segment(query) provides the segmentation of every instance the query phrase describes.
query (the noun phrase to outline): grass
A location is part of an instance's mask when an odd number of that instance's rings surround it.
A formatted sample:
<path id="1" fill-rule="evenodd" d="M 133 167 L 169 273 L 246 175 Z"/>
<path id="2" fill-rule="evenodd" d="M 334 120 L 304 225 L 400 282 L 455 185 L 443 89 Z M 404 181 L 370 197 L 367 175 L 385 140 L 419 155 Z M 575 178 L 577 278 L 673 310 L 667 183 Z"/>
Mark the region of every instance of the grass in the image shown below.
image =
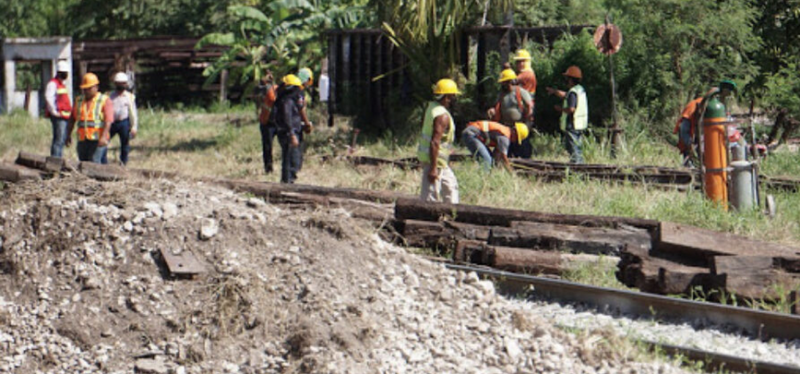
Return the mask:
<path id="1" fill-rule="evenodd" d="M 678 222 L 770 241 L 800 245 L 800 194 L 771 191 L 778 201 L 778 216 L 772 220 L 757 212 L 734 213 L 721 211 L 696 191 L 682 192 L 664 190 L 626 183 L 614 185 L 573 176 L 563 183 L 545 183 L 499 170 L 486 174 L 473 162 L 454 164 L 463 203 L 548 212 L 636 217 Z M 211 112 L 197 109 L 182 112 L 140 109 L 140 133 L 132 144 L 130 166 L 174 171 L 193 176 L 214 176 L 276 182 L 279 177 L 278 172 L 265 176 L 262 169 L 260 135 L 252 107 L 223 107 Z M 323 162 L 322 156 L 342 156 L 352 138 L 349 121 L 338 118 L 335 130 L 321 124 L 308 138 L 304 167 L 298 182 L 325 186 L 348 187 L 390 190 L 414 195 L 418 193 L 420 173 L 387 167 L 354 167 L 339 158 Z M 616 161 L 609 158 L 607 145 L 587 137 L 584 156 L 591 163 L 647 164 L 678 167 L 680 159 L 676 149 L 665 142 L 655 142 L 646 135 L 626 134 L 626 142 Z M 11 162 L 20 150 L 45 154 L 49 152 L 51 133 L 49 121 L 45 119 L 32 120 L 20 113 L 0 117 L 0 158 Z M 357 154 L 390 158 L 414 156 L 416 144 L 387 135 L 382 138 L 360 138 Z M 773 175 L 800 176 L 800 164 L 797 154 L 784 150 L 764 160 L 761 169 Z M 568 161 L 557 137 L 542 135 L 533 139 L 538 159 Z M 322 111 L 316 110 L 311 113 L 313 123 L 322 124 L 327 122 Z M 118 157 L 118 140 L 114 140 L 109 156 L 113 163 Z M 279 148 L 276 141 L 275 160 L 279 161 Z M 65 152 L 70 157 L 75 158 L 74 148 Z"/>

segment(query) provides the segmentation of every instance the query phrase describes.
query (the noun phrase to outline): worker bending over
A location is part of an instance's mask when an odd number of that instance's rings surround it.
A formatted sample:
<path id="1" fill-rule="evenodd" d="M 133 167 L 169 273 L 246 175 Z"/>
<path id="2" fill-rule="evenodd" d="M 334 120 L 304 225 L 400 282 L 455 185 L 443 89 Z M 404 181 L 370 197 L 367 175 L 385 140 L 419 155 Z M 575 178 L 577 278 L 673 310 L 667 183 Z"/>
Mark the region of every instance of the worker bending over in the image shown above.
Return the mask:
<path id="1" fill-rule="evenodd" d="M 736 91 L 736 84 L 729 80 L 723 80 L 718 87 L 713 88 L 707 92 L 705 96 L 699 97 L 691 101 L 686 105 L 677 121 L 673 133 L 679 134 L 678 143 L 678 147 L 683 157 L 683 165 L 687 167 L 694 167 L 693 159 L 697 157 L 696 149 L 698 142 L 695 141 L 695 134 L 697 134 L 697 124 L 701 117 L 705 108 L 704 101 L 713 94 L 719 92 L 722 100 L 726 99 L 732 92 Z"/>
<path id="2" fill-rule="evenodd" d="M 583 131 L 587 129 L 588 125 L 588 102 L 585 89 L 581 85 L 582 73 L 579 67 L 575 66 L 570 66 L 563 74 L 568 91 L 566 92 L 555 89 L 551 87 L 546 88 L 548 93 L 564 100 L 561 106 L 556 105 L 554 109 L 561 114 L 560 123 L 560 129 L 562 133 L 562 140 L 565 147 L 570 156 L 570 162 L 580 164 L 584 163 L 581 148 L 581 138 Z"/>
<path id="3" fill-rule="evenodd" d="M 80 87 L 83 93 L 76 101 L 67 131 L 65 145 L 70 146 L 72 141 L 71 136 L 73 128 L 77 126 L 78 139 L 77 148 L 78 157 L 80 161 L 88 161 L 96 163 L 101 163 L 110 139 L 110 131 L 114 116 L 114 108 L 107 95 L 99 92 L 99 80 L 95 74 L 87 73 L 83 77 Z"/>
<path id="4" fill-rule="evenodd" d="M 128 91 L 129 81 L 127 74 L 123 72 L 117 72 L 114 78 L 115 90 L 108 95 L 114 110 L 114 120 L 112 124 L 110 132 L 109 143 L 114 136 L 118 134 L 120 139 L 120 160 L 124 166 L 128 163 L 130 148 L 130 140 L 135 138 L 138 132 L 138 117 L 134 94 Z M 107 154 L 108 148 L 104 152 L 102 163 L 107 165 Z"/>
<path id="5" fill-rule="evenodd" d="M 441 79 L 435 85 L 433 91 L 435 100 L 428 103 L 423 120 L 423 124 L 419 138 L 417 155 L 420 162 L 423 166 L 421 196 L 424 201 L 435 202 L 441 200 L 447 203 L 455 204 L 459 202 L 458 184 L 455 175 L 449 167 L 449 158 L 455 136 L 455 125 L 453 119 L 448 110 L 455 101 L 455 96 L 461 94 L 455 82 L 450 79 Z"/>
<path id="6" fill-rule="evenodd" d="M 517 75 L 512 69 L 506 69 L 501 72 L 497 82 L 502 86 L 501 92 L 494 107 L 490 109 L 487 114 L 492 121 L 499 122 L 509 127 L 513 127 L 518 122 L 522 122 L 526 124 L 531 124 L 533 115 L 533 101 L 528 91 L 520 87 L 517 83 Z M 532 150 L 529 141 L 522 144 L 512 144 L 509 148 L 508 157 L 530 158 L 532 154 Z"/>
<path id="7" fill-rule="evenodd" d="M 508 156 L 508 152 L 510 144 L 521 144 L 528 136 L 529 131 L 525 123 L 517 122 L 513 128 L 508 127 L 493 121 L 475 121 L 468 123 L 462 134 L 462 140 L 474 157 L 479 158 L 485 169 L 489 171 L 491 167 L 493 160 L 498 161 L 508 170 L 512 171 Z"/>

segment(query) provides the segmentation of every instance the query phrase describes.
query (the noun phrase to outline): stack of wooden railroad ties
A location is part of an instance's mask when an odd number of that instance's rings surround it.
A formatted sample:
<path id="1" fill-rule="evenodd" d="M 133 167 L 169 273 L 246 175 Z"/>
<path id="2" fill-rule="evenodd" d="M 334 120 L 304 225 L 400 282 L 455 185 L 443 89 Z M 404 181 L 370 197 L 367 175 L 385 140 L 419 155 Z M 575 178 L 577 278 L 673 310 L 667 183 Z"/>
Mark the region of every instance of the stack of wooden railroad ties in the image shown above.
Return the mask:
<path id="1" fill-rule="evenodd" d="M 432 249 L 452 256 L 452 261 L 491 267 L 503 270 L 534 275 L 558 276 L 574 266 L 574 261 L 617 261 L 617 278 L 625 285 L 645 292 L 665 295 L 690 294 L 694 290 L 702 290 L 705 295 L 734 296 L 743 303 L 747 301 L 769 301 L 788 297 L 794 313 L 800 314 L 797 289 L 800 285 L 800 248 L 754 240 L 744 237 L 680 224 L 644 219 L 620 217 L 558 214 L 467 205 L 455 205 L 424 202 L 412 196 L 392 192 L 208 178 L 198 180 L 262 197 L 271 203 L 298 206 L 342 207 L 354 217 L 373 221 L 386 237 L 409 246 Z M 21 153 L 14 164 L 0 163 L 0 181 L 17 182 L 53 177 L 63 173 L 80 173 L 99 180 L 117 180 L 134 177 L 147 178 L 183 178 L 174 173 L 124 168 L 116 166 L 66 162 L 61 159 Z"/>

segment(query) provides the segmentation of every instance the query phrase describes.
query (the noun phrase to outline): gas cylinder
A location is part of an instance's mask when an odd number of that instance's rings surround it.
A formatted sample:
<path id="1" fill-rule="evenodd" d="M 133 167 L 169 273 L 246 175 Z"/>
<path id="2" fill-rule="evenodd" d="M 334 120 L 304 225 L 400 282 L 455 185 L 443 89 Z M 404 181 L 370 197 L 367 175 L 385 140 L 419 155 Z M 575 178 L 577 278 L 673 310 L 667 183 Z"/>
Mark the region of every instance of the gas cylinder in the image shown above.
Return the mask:
<path id="1" fill-rule="evenodd" d="M 713 201 L 719 203 L 726 211 L 728 203 L 727 178 L 726 168 L 728 168 L 726 138 L 727 134 L 726 127 L 726 110 L 724 105 L 716 95 L 708 100 L 704 114 L 703 121 L 704 147 L 703 158 L 703 162 L 705 169 L 704 181 L 705 193 L 707 197 Z"/>

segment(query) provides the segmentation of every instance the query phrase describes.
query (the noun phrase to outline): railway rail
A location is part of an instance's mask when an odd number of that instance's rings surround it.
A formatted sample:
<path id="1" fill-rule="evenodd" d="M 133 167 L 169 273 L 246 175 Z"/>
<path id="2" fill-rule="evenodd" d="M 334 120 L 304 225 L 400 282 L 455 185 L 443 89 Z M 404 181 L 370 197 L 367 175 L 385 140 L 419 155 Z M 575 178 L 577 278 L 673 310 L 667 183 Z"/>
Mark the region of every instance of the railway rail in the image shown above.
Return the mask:
<path id="1" fill-rule="evenodd" d="M 675 168 L 647 165 L 574 164 L 559 162 L 511 158 L 512 168 L 523 174 L 534 176 L 546 182 L 560 182 L 567 178 L 569 174 L 578 174 L 590 179 L 617 182 L 622 181 L 674 188 L 681 190 L 700 187 L 700 174 L 698 169 Z M 348 161 L 356 165 L 387 165 L 407 169 L 416 169 L 420 167 L 415 157 L 402 158 L 394 160 L 365 156 L 347 156 Z M 791 192 L 797 192 L 800 188 L 800 180 L 796 179 L 764 176 L 759 177 L 764 187 Z M 451 156 L 451 161 L 459 162 L 469 159 L 469 155 L 463 154 L 456 154 Z"/>
<path id="2" fill-rule="evenodd" d="M 538 277 L 502 271 L 489 268 L 445 263 L 446 268 L 459 271 L 474 272 L 481 276 L 495 280 L 503 292 L 517 293 L 533 286 L 534 297 L 557 302 L 582 304 L 598 310 L 611 310 L 644 318 L 654 318 L 665 321 L 693 320 L 700 319 L 718 325 L 734 326 L 749 335 L 763 340 L 772 339 L 792 340 L 800 338 L 800 317 L 790 315 L 668 297 L 657 295 L 580 284 L 561 280 Z M 652 349 L 656 349 L 674 356 L 680 355 L 694 361 L 705 361 L 707 370 L 727 369 L 732 371 L 765 374 L 777 374 L 800 373 L 800 367 L 754 360 L 652 341 L 640 341 Z"/>

